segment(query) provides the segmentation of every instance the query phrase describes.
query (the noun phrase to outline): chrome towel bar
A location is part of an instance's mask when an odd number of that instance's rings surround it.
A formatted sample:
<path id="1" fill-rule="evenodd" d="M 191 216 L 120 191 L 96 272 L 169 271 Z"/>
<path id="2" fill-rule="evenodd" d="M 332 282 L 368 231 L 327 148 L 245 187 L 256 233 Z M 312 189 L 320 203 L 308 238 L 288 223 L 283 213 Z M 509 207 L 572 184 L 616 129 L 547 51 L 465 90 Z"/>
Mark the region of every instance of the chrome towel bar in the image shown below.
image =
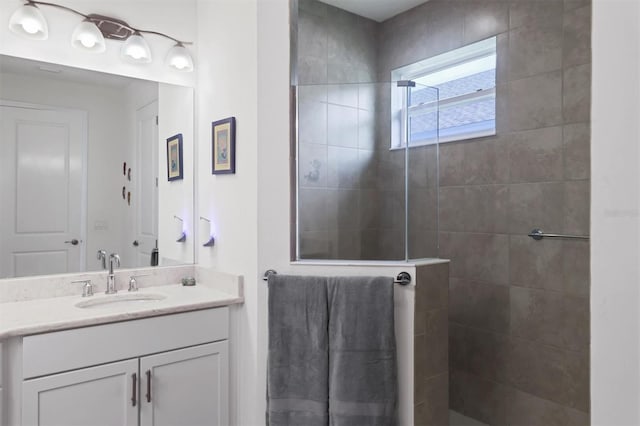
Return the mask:
<path id="1" fill-rule="evenodd" d="M 404 286 L 409 285 L 411 282 L 412 278 L 410 274 L 406 272 L 402 272 L 397 275 L 397 276 L 394 281 L 395 284 L 398 284 Z M 263 276 L 263 281 L 267 281 L 269 276 L 273 274 L 277 274 L 277 271 L 273 270 L 274 269 L 270 269 L 266 271 L 265 272 Z"/>
<path id="2" fill-rule="evenodd" d="M 570 235 L 560 234 L 546 233 L 540 229 L 535 228 L 527 235 L 537 241 L 541 240 L 545 238 L 551 238 L 572 239 L 585 240 L 589 240 L 589 236 Z"/>

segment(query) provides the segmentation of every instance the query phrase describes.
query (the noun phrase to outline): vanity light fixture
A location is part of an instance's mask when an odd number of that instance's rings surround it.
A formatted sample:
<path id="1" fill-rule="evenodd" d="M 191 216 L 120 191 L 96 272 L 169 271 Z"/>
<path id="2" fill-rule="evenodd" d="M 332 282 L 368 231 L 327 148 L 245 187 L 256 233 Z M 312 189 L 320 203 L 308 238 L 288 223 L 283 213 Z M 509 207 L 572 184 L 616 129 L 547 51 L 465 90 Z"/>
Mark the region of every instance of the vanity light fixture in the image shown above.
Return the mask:
<path id="1" fill-rule="evenodd" d="M 48 37 L 48 28 L 46 20 L 38 7 L 33 2 L 28 2 L 15 11 L 10 18 L 9 27 L 14 33 L 36 40 L 46 40 Z"/>
<path id="2" fill-rule="evenodd" d="M 150 63 L 152 60 L 151 49 L 142 34 L 153 34 L 170 40 L 176 43 L 166 55 L 165 63 L 174 69 L 190 73 L 194 69 L 193 60 L 185 45 L 191 45 L 191 42 L 182 41 L 163 33 L 135 28 L 124 21 L 103 15 L 91 14 L 87 15 L 71 8 L 53 3 L 33 0 L 25 0 L 25 4 L 15 11 L 10 18 L 9 27 L 16 34 L 36 40 L 46 40 L 48 36 L 48 26 L 39 6 L 48 6 L 58 8 L 82 17 L 83 19 L 74 30 L 71 37 L 71 44 L 80 50 L 96 53 L 103 53 L 106 49 L 106 39 L 124 42 L 121 51 L 121 56 L 128 61 L 136 63 Z"/>
<path id="3" fill-rule="evenodd" d="M 130 61 L 140 63 L 151 63 L 151 53 L 149 45 L 143 37 L 138 32 L 127 38 L 127 39 L 122 47 L 121 53 L 124 58 Z"/>

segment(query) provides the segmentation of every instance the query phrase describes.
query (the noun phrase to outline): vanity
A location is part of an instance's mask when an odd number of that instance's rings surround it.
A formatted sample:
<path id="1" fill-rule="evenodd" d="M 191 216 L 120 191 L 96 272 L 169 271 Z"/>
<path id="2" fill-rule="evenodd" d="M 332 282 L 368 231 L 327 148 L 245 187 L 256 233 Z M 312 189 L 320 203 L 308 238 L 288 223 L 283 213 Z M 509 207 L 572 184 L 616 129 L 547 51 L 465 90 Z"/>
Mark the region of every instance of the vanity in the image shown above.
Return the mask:
<path id="1" fill-rule="evenodd" d="M 120 291 L 112 295 L 103 294 L 106 281 L 103 273 L 84 274 L 83 278 L 92 277 L 95 284 L 95 295 L 83 298 L 80 283 L 69 284 L 63 291 L 75 291 L 75 294 L 51 296 L 55 281 L 67 281 L 71 277 L 57 276 L 48 282 L 44 277 L 35 279 L 33 294 L 19 293 L 19 279 L 15 286 L 5 285 L 2 295 L 5 299 L 24 299 L 0 303 L 0 417 L 2 425 L 128 425 L 228 424 L 229 353 L 229 306 L 243 302 L 242 278 L 191 266 L 147 269 L 152 277 L 140 282 L 140 290 L 127 292 L 125 276 L 132 271 L 120 271 L 116 279 Z M 187 274 L 196 277 L 197 286 L 182 286 L 178 277 Z M 45 297 L 33 297 L 38 292 Z"/>

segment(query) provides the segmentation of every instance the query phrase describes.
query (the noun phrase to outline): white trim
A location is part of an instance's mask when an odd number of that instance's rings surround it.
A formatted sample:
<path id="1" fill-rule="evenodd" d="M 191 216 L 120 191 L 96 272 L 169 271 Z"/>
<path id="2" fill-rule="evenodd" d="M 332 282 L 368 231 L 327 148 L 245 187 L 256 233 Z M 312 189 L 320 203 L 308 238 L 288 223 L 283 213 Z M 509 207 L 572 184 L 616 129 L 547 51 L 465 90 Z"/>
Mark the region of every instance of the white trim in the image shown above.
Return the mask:
<path id="1" fill-rule="evenodd" d="M 392 89 L 391 100 L 391 111 L 392 130 L 390 150 L 401 149 L 434 144 L 472 139 L 496 134 L 495 127 L 491 130 L 464 133 L 457 136 L 442 137 L 438 134 L 437 141 L 421 141 L 410 143 L 406 127 L 401 124 L 406 122 L 412 114 L 435 106 L 438 112 L 442 109 L 460 104 L 470 103 L 483 99 L 497 96 L 495 86 L 476 92 L 470 92 L 461 95 L 412 106 L 408 106 L 407 90 L 402 90 L 400 95 Z M 497 53 L 497 37 L 490 38 L 393 70 L 391 74 L 392 80 L 414 80 L 426 88 L 432 87 L 419 82 L 420 78 L 463 64 L 489 58 L 493 59 L 493 69 L 496 69 Z M 394 120 L 400 111 L 401 128 L 401 134 L 399 138 L 394 138 Z M 479 65 L 484 69 L 491 62 L 485 61 Z M 438 129 L 439 131 L 440 120 L 438 116 Z M 432 90 L 439 90 L 435 86 Z"/>

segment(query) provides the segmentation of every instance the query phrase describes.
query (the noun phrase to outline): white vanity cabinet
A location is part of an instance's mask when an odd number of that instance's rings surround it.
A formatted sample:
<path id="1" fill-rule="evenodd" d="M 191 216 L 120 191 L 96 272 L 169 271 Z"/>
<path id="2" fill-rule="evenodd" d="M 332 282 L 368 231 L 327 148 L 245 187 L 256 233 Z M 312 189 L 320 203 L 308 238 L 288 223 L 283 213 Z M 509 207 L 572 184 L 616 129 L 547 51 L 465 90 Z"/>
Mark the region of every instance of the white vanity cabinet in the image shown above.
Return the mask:
<path id="1" fill-rule="evenodd" d="M 228 363 L 227 342 L 225 341 L 140 358 L 140 378 L 143 383 L 140 387 L 140 426 L 211 425 L 227 425 L 227 419 L 222 415 L 225 410 L 221 410 L 221 405 L 227 401 L 227 375 L 225 367 Z"/>
<path id="2" fill-rule="evenodd" d="M 112 425 L 135 426 L 138 422 L 138 408 L 132 402 L 133 381 L 137 380 L 138 360 L 135 359 L 82 369 L 25 381 L 23 385 L 22 418 L 22 425 L 64 425 L 69 426 Z M 135 391 L 137 394 L 137 382 Z"/>
<path id="3" fill-rule="evenodd" d="M 77 426 L 112 425 L 175 426 L 228 425 L 228 308 L 216 308 L 28 336 L 11 342 L 14 358 L 23 364 L 21 377 L 15 377 L 12 393 L 20 390 L 20 398 L 10 398 L 14 403 L 8 424 L 27 426 Z"/>

